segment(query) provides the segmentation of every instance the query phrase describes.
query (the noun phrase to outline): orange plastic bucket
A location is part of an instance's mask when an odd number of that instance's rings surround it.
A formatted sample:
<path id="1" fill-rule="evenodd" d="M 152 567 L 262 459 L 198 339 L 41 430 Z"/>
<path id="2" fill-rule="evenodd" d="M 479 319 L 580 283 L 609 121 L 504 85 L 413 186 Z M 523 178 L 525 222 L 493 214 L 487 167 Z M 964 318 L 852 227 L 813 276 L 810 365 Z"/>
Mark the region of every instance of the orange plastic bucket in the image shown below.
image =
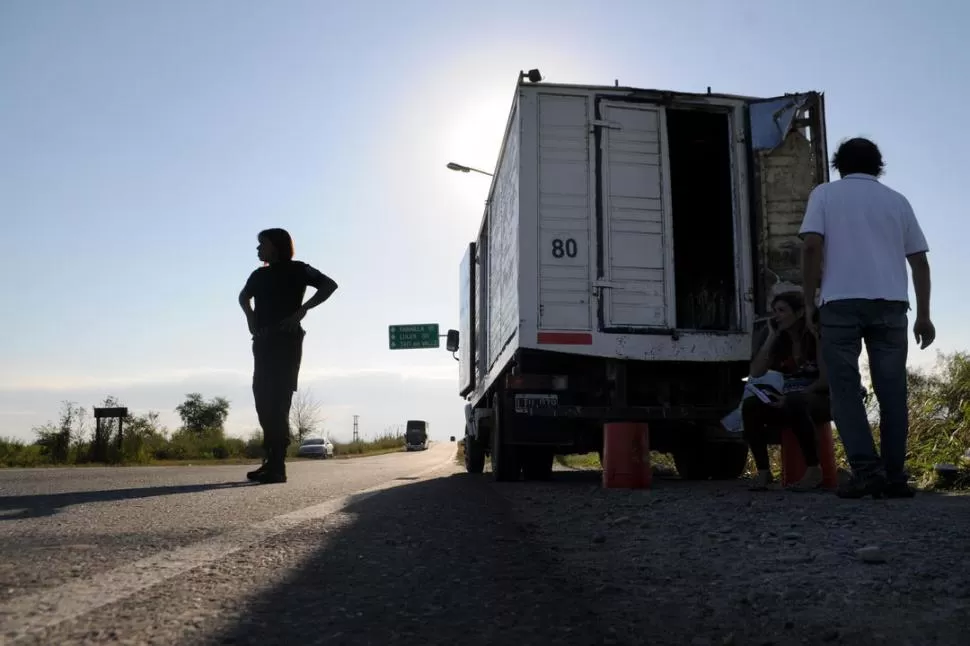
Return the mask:
<path id="1" fill-rule="evenodd" d="M 823 487 L 834 490 L 838 484 L 838 473 L 831 422 L 816 426 L 816 436 L 818 456 L 823 478 Z M 804 458 L 799 444 L 794 434 L 788 429 L 783 429 L 781 440 L 782 474 L 782 482 L 783 486 L 795 483 L 803 477 L 806 469 Z"/>
<path id="2" fill-rule="evenodd" d="M 650 488 L 652 481 L 649 447 L 649 428 L 647 423 L 616 422 L 604 424 L 604 443 L 602 473 L 604 488 Z"/>

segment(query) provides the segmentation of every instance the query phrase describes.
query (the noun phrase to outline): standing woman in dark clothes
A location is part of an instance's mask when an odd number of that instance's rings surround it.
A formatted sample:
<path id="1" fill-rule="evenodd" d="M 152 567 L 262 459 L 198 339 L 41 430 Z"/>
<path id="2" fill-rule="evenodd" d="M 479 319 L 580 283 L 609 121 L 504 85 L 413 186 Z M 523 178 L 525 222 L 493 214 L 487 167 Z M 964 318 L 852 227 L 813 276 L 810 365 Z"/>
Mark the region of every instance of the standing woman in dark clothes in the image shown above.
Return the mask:
<path id="1" fill-rule="evenodd" d="M 258 418 L 263 431 L 264 462 L 261 467 L 246 474 L 247 478 L 264 484 L 286 482 L 285 456 L 290 440 L 289 417 L 293 393 L 297 390 L 305 332 L 300 324 L 308 311 L 327 300 L 338 287 L 334 281 L 308 264 L 293 259 L 294 247 L 290 234 L 280 227 L 259 232 L 257 253 L 264 266 L 253 271 L 239 295 L 239 303 L 246 315 L 249 330 L 253 335 L 253 352 L 254 358 L 253 391 Z M 304 304 L 303 300 L 307 286 L 315 287 L 316 293 Z M 249 303 L 255 300 L 255 310 Z"/>

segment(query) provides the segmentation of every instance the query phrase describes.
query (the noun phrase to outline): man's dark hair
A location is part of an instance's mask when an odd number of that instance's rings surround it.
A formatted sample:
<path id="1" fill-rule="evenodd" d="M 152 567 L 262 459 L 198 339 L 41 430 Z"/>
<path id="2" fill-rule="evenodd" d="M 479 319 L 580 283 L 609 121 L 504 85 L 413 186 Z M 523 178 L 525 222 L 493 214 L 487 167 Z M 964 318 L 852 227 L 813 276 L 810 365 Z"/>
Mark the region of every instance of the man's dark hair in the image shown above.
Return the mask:
<path id="1" fill-rule="evenodd" d="M 878 177 L 883 173 L 884 165 L 881 152 L 876 144 L 865 138 L 853 138 L 842 142 L 832 158 L 831 166 L 839 172 L 842 177 L 855 173 L 863 173 Z"/>
<path id="2" fill-rule="evenodd" d="M 258 235 L 258 238 L 267 240 L 271 243 L 277 255 L 277 260 L 292 260 L 295 252 L 292 238 L 287 230 L 280 228 L 272 228 L 261 231 Z"/>

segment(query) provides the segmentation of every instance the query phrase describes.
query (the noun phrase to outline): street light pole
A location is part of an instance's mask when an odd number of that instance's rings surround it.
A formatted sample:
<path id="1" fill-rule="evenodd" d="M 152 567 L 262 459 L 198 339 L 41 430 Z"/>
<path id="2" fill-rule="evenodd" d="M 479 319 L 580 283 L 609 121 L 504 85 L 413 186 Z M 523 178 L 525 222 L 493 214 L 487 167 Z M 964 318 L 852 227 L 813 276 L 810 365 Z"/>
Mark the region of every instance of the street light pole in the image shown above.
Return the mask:
<path id="1" fill-rule="evenodd" d="M 447 165 L 447 168 L 454 171 L 467 173 L 474 172 L 482 174 L 491 177 L 493 176 L 493 174 L 473 167 L 467 166 L 453 162 L 449 162 Z"/>

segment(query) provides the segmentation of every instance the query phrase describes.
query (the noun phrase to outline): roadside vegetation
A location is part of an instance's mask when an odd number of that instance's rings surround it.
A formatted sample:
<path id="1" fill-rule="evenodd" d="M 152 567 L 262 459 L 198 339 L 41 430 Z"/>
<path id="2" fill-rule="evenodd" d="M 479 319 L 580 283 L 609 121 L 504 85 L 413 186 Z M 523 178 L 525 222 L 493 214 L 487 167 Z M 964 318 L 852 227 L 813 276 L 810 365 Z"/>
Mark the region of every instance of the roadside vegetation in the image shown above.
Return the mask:
<path id="1" fill-rule="evenodd" d="M 117 442 L 117 425 L 108 425 L 101 437 L 103 461 L 95 461 L 97 438 L 91 412 L 73 402 L 63 402 L 58 420 L 34 429 L 36 440 L 31 442 L 0 438 L 0 467 L 25 467 L 96 464 L 175 464 L 207 462 L 227 463 L 256 461 L 262 458 L 261 433 L 255 432 L 247 439 L 227 436 L 223 428 L 231 405 L 225 398 L 204 399 L 200 393 L 190 393 L 177 409 L 183 425 L 173 431 L 161 426 L 157 412 L 140 415 L 129 414 L 124 421 L 124 432 L 120 448 Z M 908 447 L 908 467 L 921 486 L 970 487 L 970 462 L 963 457 L 970 446 L 970 353 L 940 354 L 934 369 L 909 371 L 910 433 Z M 293 457 L 300 441 L 307 437 L 327 435 L 319 404 L 309 393 L 301 392 L 294 399 L 291 423 L 294 435 L 290 450 Z M 388 432 L 374 439 L 355 442 L 334 442 L 336 458 L 353 457 L 400 451 L 404 446 L 404 436 Z M 600 467 L 597 453 L 556 457 L 561 466 L 595 469 Z M 958 468 L 957 477 L 948 483 L 938 482 L 935 466 L 948 463 Z M 878 444 L 878 406 L 873 396 L 868 403 Z M 673 468 L 669 456 L 653 453 L 655 465 Z M 848 468 L 841 442 L 836 439 L 836 454 L 841 467 Z M 123 406 L 115 397 L 107 397 L 101 406 L 106 408 Z M 463 443 L 459 441 L 456 462 L 463 464 Z M 771 462 L 778 469 L 780 461 L 776 447 Z"/>
<path id="2" fill-rule="evenodd" d="M 176 409 L 181 419 L 181 426 L 172 431 L 160 424 L 158 412 L 137 415 L 130 412 L 123 422 L 123 434 L 118 444 L 118 420 L 102 420 L 102 432 L 98 434 L 92 411 L 71 402 L 62 402 L 58 420 L 33 429 L 36 440 L 31 442 L 0 437 L 0 467 L 36 467 L 97 464 L 158 465 L 197 463 L 246 463 L 261 460 L 263 456 L 261 432 L 255 431 L 246 439 L 228 436 L 224 427 L 230 408 L 230 402 L 222 396 L 207 400 L 199 393 L 190 393 Z M 322 406 L 308 392 L 300 391 L 294 398 L 291 414 L 292 441 L 289 452 L 293 458 L 301 441 L 306 437 L 328 437 L 320 411 Z M 351 442 L 333 442 L 335 456 L 339 458 L 364 456 L 404 450 L 404 435 L 386 433 L 374 439 Z M 119 408 L 125 405 L 109 395 L 97 408 Z"/>
<path id="3" fill-rule="evenodd" d="M 405 446 L 405 439 L 403 435 L 390 433 L 385 433 L 372 440 L 362 440 L 355 442 L 333 442 L 335 449 L 334 453 L 337 458 L 346 457 L 353 457 L 365 455 L 372 455 L 402 451 Z"/>

